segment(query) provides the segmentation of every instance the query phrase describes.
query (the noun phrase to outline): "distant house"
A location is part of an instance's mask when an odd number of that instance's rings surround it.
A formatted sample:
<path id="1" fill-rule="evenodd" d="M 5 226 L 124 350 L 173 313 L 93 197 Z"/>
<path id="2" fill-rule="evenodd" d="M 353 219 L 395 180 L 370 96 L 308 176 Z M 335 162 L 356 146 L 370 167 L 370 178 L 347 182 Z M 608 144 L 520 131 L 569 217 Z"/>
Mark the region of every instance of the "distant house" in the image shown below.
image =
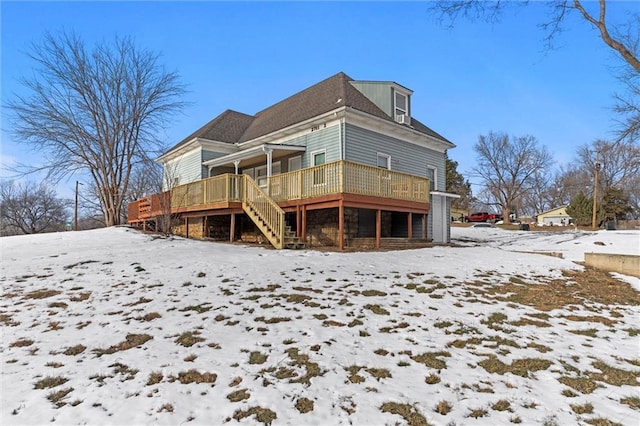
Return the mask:
<path id="1" fill-rule="evenodd" d="M 158 159 L 164 168 L 165 198 L 170 196 L 170 212 L 180 220 L 175 232 L 191 237 L 251 241 L 267 240 L 277 248 L 302 246 L 383 247 L 388 240 L 400 239 L 407 243 L 448 242 L 450 238 L 450 200 L 458 196 L 445 192 L 445 153 L 455 145 L 422 123 L 412 115 L 413 91 L 393 81 L 356 81 L 341 72 L 252 115 L 227 110 L 177 144 Z M 161 213 L 157 195 L 130 203 L 128 222 L 134 225 L 151 226 Z"/>
<path id="2" fill-rule="evenodd" d="M 566 209 L 568 206 L 557 207 L 557 208 L 546 211 L 537 215 L 537 224 L 550 226 L 551 225 L 568 225 L 573 219 L 567 214 Z"/>

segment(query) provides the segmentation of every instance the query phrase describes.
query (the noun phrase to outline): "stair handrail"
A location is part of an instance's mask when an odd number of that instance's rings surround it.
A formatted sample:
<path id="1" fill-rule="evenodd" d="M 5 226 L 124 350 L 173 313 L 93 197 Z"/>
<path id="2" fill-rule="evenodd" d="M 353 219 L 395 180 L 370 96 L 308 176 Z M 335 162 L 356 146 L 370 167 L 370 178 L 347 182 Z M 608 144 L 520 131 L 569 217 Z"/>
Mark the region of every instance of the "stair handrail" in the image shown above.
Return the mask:
<path id="1" fill-rule="evenodd" d="M 261 230 L 269 240 L 275 248 L 280 249 L 284 248 L 285 222 L 285 216 L 284 212 L 272 198 L 268 196 L 252 178 L 247 175 L 243 175 L 243 184 L 242 201 L 244 210 L 254 212 L 256 216 L 264 222 L 267 233 L 263 228 Z M 257 226 L 261 227 L 259 223 L 254 220 Z"/>

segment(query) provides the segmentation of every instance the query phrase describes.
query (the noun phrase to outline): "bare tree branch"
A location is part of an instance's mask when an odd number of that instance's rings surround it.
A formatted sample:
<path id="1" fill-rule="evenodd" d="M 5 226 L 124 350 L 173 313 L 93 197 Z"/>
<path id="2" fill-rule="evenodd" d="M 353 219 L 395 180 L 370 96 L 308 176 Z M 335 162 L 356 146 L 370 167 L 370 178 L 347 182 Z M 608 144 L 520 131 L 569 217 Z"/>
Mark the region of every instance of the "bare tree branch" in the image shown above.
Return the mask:
<path id="1" fill-rule="evenodd" d="M 17 140 L 44 154 L 46 163 L 38 169 L 46 168 L 50 179 L 57 180 L 76 172 L 87 172 L 91 177 L 107 226 L 121 223 L 122 213 L 134 164 L 149 159 L 149 153 L 156 150 L 158 143 L 157 132 L 173 114 L 185 105 L 179 98 L 186 92 L 177 73 L 165 71 L 159 63 L 159 55 L 137 48 L 131 38 L 116 38 L 112 44 L 100 43 L 92 51 L 88 50 L 82 40 L 74 34 L 63 33 L 57 36 L 47 33 L 41 43 L 32 45 L 29 56 L 38 65 L 35 77 L 21 79 L 22 83 L 29 91 L 29 96 L 15 96 L 8 103 Z"/>

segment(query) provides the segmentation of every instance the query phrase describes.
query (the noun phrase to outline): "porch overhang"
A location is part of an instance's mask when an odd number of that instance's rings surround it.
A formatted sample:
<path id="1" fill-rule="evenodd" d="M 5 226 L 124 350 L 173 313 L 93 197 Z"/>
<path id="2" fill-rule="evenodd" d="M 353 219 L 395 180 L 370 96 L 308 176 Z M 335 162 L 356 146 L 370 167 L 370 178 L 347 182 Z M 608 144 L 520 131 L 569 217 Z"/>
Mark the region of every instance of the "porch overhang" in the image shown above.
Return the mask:
<path id="1" fill-rule="evenodd" d="M 279 144 L 264 144 L 237 152 L 229 154 L 210 160 L 203 162 L 202 164 L 210 168 L 217 167 L 238 165 L 242 167 L 243 163 L 269 153 L 275 158 L 280 157 L 292 152 L 304 152 L 307 147 Z"/>

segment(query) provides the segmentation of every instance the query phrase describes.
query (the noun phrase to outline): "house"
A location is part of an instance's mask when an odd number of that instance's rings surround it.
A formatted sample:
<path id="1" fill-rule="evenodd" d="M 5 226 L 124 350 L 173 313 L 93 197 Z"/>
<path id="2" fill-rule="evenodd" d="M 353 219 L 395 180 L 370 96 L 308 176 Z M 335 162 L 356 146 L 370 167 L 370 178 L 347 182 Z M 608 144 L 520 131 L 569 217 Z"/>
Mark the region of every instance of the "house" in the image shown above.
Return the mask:
<path id="1" fill-rule="evenodd" d="M 566 211 L 567 206 L 562 206 L 544 212 L 537 215 L 537 224 L 541 226 L 562 225 L 567 225 L 574 220 L 568 215 Z"/>
<path id="2" fill-rule="evenodd" d="M 129 204 L 128 223 L 138 226 L 152 226 L 164 213 L 178 218 L 177 233 L 190 237 L 236 241 L 268 241 L 277 248 L 301 246 L 382 247 L 388 242 L 401 240 L 408 245 L 450 241 L 450 200 L 458 195 L 445 193 L 445 152 L 456 146 L 412 116 L 413 91 L 393 81 L 357 81 L 340 72 L 253 115 L 227 110 L 181 141 L 158 159 L 164 168 L 164 192 Z"/>

